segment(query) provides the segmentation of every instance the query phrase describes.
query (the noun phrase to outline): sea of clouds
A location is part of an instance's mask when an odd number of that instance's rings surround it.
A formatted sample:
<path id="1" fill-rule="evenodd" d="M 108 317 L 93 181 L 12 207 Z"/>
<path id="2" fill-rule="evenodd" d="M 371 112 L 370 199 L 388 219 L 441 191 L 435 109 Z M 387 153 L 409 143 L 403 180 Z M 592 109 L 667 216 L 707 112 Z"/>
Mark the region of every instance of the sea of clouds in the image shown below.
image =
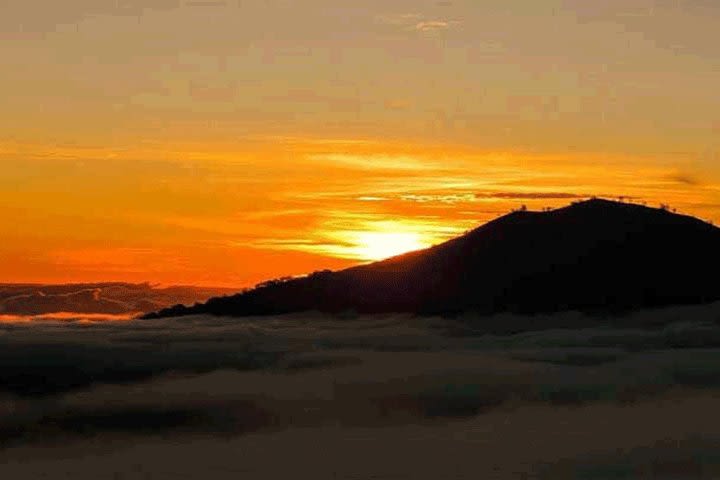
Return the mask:
<path id="1" fill-rule="evenodd" d="M 720 466 L 720 459 L 712 456 L 720 430 L 713 411 L 720 381 L 720 304 L 644 312 L 621 318 L 597 318 L 575 313 L 529 317 L 501 315 L 493 317 L 421 318 L 399 315 L 335 317 L 311 313 L 279 317 L 241 319 L 195 316 L 170 319 L 111 322 L 63 321 L 5 322 L 0 326 L 0 474 L 9 478 L 35 478 L 52 468 L 80 478 L 195 478 L 205 468 L 216 479 L 245 473 L 255 478 L 268 478 L 302 468 L 317 478 L 444 478 L 429 462 L 433 455 L 447 470 L 453 458 L 458 469 L 449 479 L 483 472 L 507 479 L 519 463 L 530 478 L 575 478 L 581 465 L 612 465 L 637 475 L 638 468 L 668 470 L 656 462 L 656 452 L 670 450 L 687 469 L 692 452 L 703 452 L 702 467 L 709 471 Z M 333 460 L 324 458 L 313 447 L 334 451 Z M 643 433 L 629 433 L 644 421 Z M 368 465 L 352 455 L 372 457 Z M 473 446 L 488 454 L 472 453 Z"/>

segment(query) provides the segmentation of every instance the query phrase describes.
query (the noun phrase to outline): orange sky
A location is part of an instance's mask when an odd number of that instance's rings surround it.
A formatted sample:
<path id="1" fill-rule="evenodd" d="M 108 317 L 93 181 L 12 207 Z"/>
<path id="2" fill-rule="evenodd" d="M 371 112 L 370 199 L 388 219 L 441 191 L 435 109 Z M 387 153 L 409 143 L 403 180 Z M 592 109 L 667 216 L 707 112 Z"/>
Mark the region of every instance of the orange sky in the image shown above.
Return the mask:
<path id="1" fill-rule="evenodd" d="M 610 0 L 598 5 L 576 0 L 538 2 L 404 1 L 397 2 L 308 0 L 301 7 L 283 0 L 199 2 L 168 0 L 68 1 L 11 0 L 0 16 L 0 55 L 4 62 L 0 101 L 0 203 L 5 221 L 0 229 L 0 282 L 68 282 L 114 280 L 243 287 L 271 277 L 345 266 L 445 240 L 524 203 L 533 208 L 560 206 L 587 195 L 630 196 L 653 204 L 668 203 L 682 211 L 720 222 L 720 47 L 712 33 L 720 20 L 720 8 L 708 1 Z"/>

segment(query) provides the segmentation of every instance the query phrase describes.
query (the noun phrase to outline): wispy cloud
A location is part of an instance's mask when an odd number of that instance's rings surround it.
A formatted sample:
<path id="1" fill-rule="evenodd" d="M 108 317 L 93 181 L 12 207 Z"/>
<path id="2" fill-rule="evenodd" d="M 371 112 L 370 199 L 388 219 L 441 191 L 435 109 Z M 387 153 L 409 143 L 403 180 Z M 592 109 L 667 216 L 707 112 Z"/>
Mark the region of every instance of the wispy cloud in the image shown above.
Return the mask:
<path id="1" fill-rule="evenodd" d="M 564 200 L 587 198 L 593 196 L 590 194 L 583 194 L 568 192 L 548 192 L 526 191 L 487 191 L 489 192 L 471 193 L 445 193 L 439 194 L 435 193 L 425 194 L 405 194 L 399 198 L 404 201 L 423 203 L 434 203 L 453 204 L 474 202 L 484 200 Z"/>
<path id="2" fill-rule="evenodd" d="M 361 196 L 356 198 L 356 200 L 366 202 L 380 202 L 389 200 L 385 197 L 373 196 Z"/>
<path id="3" fill-rule="evenodd" d="M 376 17 L 377 22 L 383 24 L 387 25 L 402 26 L 406 26 L 415 24 L 420 21 L 424 17 L 420 14 L 416 13 L 402 13 L 400 14 L 383 14 Z"/>
<path id="4" fill-rule="evenodd" d="M 567 192 L 486 192 L 475 194 L 475 198 L 482 199 L 555 199 L 560 200 L 588 198 L 593 195 L 587 194 L 582 194 Z"/>
<path id="5" fill-rule="evenodd" d="M 413 106 L 413 102 L 405 99 L 389 99 L 384 102 L 384 109 L 397 111 L 406 110 Z"/>
<path id="6" fill-rule="evenodd" d="M 425 32 L 423 33 L 442 31 L 461 24 L 461 21 L 438 18 L 429 18 L 422 14 L 414 13 L 402 13 L 400 14 L 385 14 L 377 17 L 377 21 L 382 24 L 397 27 L 408 31 Z"/>
<path id="7" fill-rule="evenodd" d="M 434 203 L 453 204 L 465 202 L 471 202 L 476 200 L 475 194 L 469 193 L 462 194 L 407 194 L 401 196 L 401 200 L 420 203 Z"/>
<path id="8" fill-rule="evenodd" d="M 221 0 L 195 0 L 191 1 L 184 2 L 184 6 L 189 7 L 228 7 L 228 2 Z"/>
<path id="9" fill-rule="evenodd" d="M 380 154 L 366 155 L 338 153 L 322 153 L 324 154 L 309 155 L 307 158 L 312 160 L 324 162 L 335 165 L 342 165 L 363 170 L 398 170 L 417 171 L 421 170 L 425 171 L 442 169 L 442 165 L 438 162 L 422 157 L 410 155 L 394 155 Z"/>
<path id="10" fill-rule="evenodd" d="M 703 182 L 699 178 L 692 174 L 684 172 L 677 172 L 668 176 L 668 179 L 673 182 L 681 184 L 687 186 L 700 186 Z"/>
<path id="11" fill-rule="evenodd" d="M 415 26 L 415 30 L 422 32 L 433 32 L 447 29 L 454 25 L 460 24 L 456 21 L 436 20 L 430 20 L 428 21 L 422 21 L 418 22 Z"/>

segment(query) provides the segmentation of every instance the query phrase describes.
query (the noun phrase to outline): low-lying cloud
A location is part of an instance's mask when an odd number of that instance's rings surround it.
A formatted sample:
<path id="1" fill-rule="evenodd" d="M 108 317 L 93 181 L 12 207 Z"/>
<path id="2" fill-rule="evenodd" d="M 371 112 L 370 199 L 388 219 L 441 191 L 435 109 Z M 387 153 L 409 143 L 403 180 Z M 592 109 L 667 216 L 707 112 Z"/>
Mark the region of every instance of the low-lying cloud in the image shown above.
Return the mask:
<path id="1" fill-rule="evenodd" d="M 527 317 L 508 315 L 480 318 L 469 316 L 453 320 L 392 315 L 362 317 L 307 314 L 281 317 L 236 319 L 195 316 L 172 319 L 87 324 L 52 322 L 0 324 L 0 442 L 5 446 L 113 435 L 239 435 L 259 431 L 335 425 L 354 427 L 402 425 L 473 417 L 513 405 L 580 405 L 633 402 L 657 397 L 677 389 L 715 389 L 720 387 L 720 329 L 716 324 L 718 305 L 641 312 L 624 318 L 602 319 L 574 313 Z"/>

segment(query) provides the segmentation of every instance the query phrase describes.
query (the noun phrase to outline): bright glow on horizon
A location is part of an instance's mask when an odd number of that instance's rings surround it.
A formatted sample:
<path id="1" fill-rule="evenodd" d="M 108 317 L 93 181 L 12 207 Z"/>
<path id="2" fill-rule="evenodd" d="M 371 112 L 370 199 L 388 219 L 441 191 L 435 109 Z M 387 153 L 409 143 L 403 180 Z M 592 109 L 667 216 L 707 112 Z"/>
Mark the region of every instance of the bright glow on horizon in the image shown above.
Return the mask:
<path id="1" fill-rule="evenodd" d="M 358 257 L 363 260 L 372 261 L 381 260 L 413 251 L 424 249 L 431 245 L 424 239 L 421 234 L 412 232 L 379 232 L 360 232 L 355 236 L 354 241 L 357 245 L 354 249 Z"/>
<path id="2" fill-rule="evenodd" d="M 47 313 L 30 315 L 0 314 L 0 324 L 5 323 L 20 323 L 43 322 L 63 322 L 86 323 L 114 321 L 130 321 L 136 318 L 144 312 L 137 312 L 122 314 L 88 313 L 70 312 L 53 312 Z"/>
<path id="3" fill-rule="evenodd" d="M 439 244 L 525 204 L 532 210 L 564 206 L 574 200 L 591 196 L 612 197 L 614 192 L 655 205 L 667 203 L 685 213 L 718 222 L 716 171 L 654 160 L 602 155 L 504 154 L 437 145 L 360 144 L 309 141 L 305 144 L 258 147 L 257 151 L 202 151 L 199 145 L 181 152 L 129 151 L 112 160 L 96 158 L 101 152 L 68 148 L 49 158 L 42 148 L 13 149 L 1 160 L 0 197 L 8 228 L 0 249 L 0 282 L 63 283 L 118 281 L 237 287 L 250 286 L 270 278 L 303 274 L 322 269 L 340 269 Z M 371 160 L 384 157 L 393 168 L 360 161 L 365 155 Z M 288 150 L 296 153 L 293 162 L 280 161 Z M 322 153 L 344 151 L 342 160 Z M 170 158 L 166 160 L 133 160 L 133 158 Z M 422 169 L 402 168 L 411 162 Z"/>
<path id="4" fill-rule="evenodd" d="M 595 195 L 610 198 L 622 195 L 654 205 L 665 203 L 683 212 L 720 224 L 720 67 L 720 45 L 712 34 L 720 20 L 720 2 L 629 0 L 540 2 L 507 2 L 371 0 L 350 4 L 334 1 L 172 1 L 10 0 L 0 14 L 0 52 L 5 68 L 0 76 L 0 99 L 0 199 L 5 229 L 0 230 L 0 282 L 66 283 L 116 281 L 243 287 L 276 277 L 343 268 L 440 243 L 523 205 L 535 211 Z"/>

